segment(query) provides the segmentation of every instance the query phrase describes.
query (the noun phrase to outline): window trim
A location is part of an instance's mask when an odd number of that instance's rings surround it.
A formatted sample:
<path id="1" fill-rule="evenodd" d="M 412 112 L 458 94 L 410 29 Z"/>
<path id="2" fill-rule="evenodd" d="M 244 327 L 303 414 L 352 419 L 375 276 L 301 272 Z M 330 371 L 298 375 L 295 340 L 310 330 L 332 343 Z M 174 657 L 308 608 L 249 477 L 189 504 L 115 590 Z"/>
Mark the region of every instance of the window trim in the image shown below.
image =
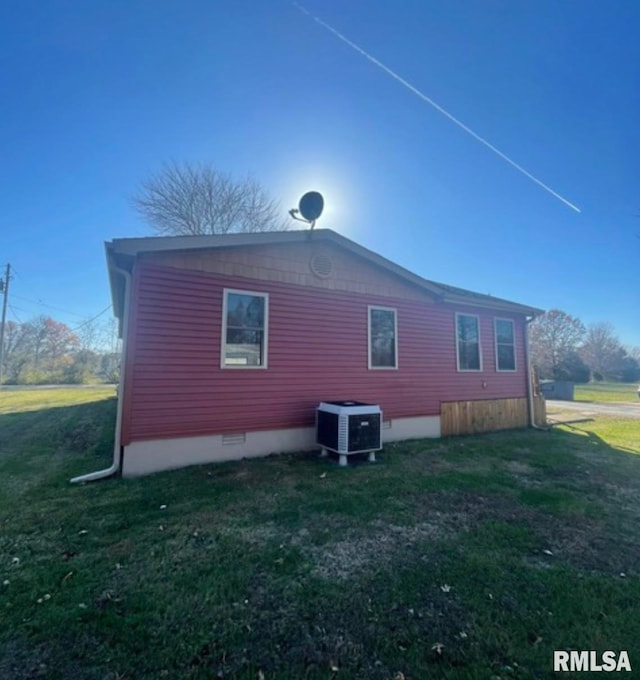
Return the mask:
<path id="1" fill-rule="evenodd" d="M 220 369 L 243 370 L 264 370 L 268 368 L 268 348 L 269 306 L 269 293 L 224 287 L 223 292 L 222 319 L 222 332 L 220 346 Z M 227 365 L 225 362 L 225 351 L 227 343 L 227 322 L 228 300 L 228 294 L 236 294 L 254 296 L 263 298 L 265 302 L 264 313 L 263 348 L 263 364 L 257 366 L 238 364 L 231 364 Z"/>
<path id="2" fill-rule="evenodd" d="M 494 334 L 495 356 L 495 364 L 496 372 L 501 372 L 512 373 L 517 372 L 518 366 L 516 346 L 515 323 L 513 319 L 496 317 L 494 319 Z M 512 341 L 514 360 L 514 369 L 502 369 L 499 367 L 498 346 L 498 339 L 497 322 L 500 321 L 505 321 L 510 323 L 512 328 Z M 499 343 L 504 345 L 505 343 Z"/>
<path id="3" fill-rule="evenodd" d="M 368 341 L 368 370 L 398 370 L 399 366 L 398 345 L 398 317 L 397 308 L 375 305 L 368 305 L 367 310 L 367 327 L 368 331 L 367 335 Z M 392 312 L 394 313 L 394 350 L 395 366 L 376 366 L 372 365 L 372 352 L 371 341 L 372 337 L 371 332 L 371 314 L 372 310 L 376 310 Z"/>
<path id="4" fill-rule="evenodd" d="M 482 341 L 480 321 L 479 315 L 475 314 L 460 312 L 456 312 L 455 315 L 455 329 L 454 327 L 456 350 L 456 363 L 458 372 L 465 372 L 478 373 L 483 371 Z M 463 316 L 475 318 L 477 324 L 478 344 L 479 368 L 461 368 L 460 361 L 458 323 L 458 319 Z"/>

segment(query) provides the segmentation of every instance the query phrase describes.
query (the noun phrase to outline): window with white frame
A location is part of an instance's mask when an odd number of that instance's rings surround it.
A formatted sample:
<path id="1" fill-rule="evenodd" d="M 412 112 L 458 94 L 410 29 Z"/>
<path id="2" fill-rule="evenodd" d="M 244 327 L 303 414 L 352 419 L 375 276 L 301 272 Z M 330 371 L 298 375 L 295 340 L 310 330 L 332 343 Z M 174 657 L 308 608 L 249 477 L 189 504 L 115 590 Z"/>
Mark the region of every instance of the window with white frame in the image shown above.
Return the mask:
<path id="1" fill-rule="evenodd" d="M 456 314 L 456 328 L 457 362 L 459 371 L 479 371 L 482 369 L 481 358 L 479 324 L 479 320 L 476 315 L 462 314 Z"/>
<path id="2" fill-rule="evenodd" d="M 369 338 L 369 369 L 394 369 L 398 368 L 397 343 L 397 314 L 395 309 L 391 308 L 369 306 L 368 310 L 369 316 L 368 322 Z"/>
<path id="3" fill-rule="evenodd" d="M 508 319 L 495 319 L 496 366 L 498 371 L 516 371 L 515 343 L 514 324 L 512 320 Z"/>
<path id="4" fill-rule="evenodd" d="M 268 294 L 237 290 L 225 289 L 223 306 L 222 353 L 221 364 L 223 368 L 267 368 L 268 304 Z"/>

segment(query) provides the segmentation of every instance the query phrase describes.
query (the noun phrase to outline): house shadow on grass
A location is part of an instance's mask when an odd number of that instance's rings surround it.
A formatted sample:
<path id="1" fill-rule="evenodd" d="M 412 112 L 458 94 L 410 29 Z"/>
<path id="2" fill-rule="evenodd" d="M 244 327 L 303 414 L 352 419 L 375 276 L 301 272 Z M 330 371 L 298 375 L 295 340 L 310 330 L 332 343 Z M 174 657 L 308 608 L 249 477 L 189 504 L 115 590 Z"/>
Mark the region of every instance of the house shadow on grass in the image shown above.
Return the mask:
<path id="1" fill-rule="evenodd" d="M 639 457 L 637 464 L 640 465 L 640 444 L 638 448 L 633 448 L 618 444 L 614 446 L 605 439 L 596 433 L 595 429 L 590 429 L 587 427 L 581 428 L 575 426 L 586 423 L 593 423 L 597 428 L 597 420 L 593 418 L 578 418 L 576 419 L 554 423 L 554 427 L 561 425 L 567 428 L 569 434 L 581 437 L 586 437 L 590 444 L 604 447 L 613 453 L 620 452 L 627 454 L 631 454 Z M 638 436 L 640 439 L 640 424 L 637 425 Z M 633 420 L 624 421 L 632 427 Z"/>

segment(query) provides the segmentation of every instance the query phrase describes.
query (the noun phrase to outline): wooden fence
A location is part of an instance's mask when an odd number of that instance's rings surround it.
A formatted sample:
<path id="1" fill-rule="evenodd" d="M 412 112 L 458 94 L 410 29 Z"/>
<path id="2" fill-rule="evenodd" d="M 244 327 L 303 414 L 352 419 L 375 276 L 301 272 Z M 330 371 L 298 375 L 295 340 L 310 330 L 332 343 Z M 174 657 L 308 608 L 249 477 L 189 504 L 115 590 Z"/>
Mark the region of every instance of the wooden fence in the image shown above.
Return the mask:
<path id="1" fill-rule="evenodd" d="M 443 436 L 479 433 L 507 429 L 526 428 L 529 424 L 529 410 L 526 398 L 502 399 L 454 402 L 442 402 L 441 407 L 441 432 Z M 537 395 L 534 399 L 534 414 L 536 425 L 543 426 L 546 422 L 546 411 L 544 397 Z"/>

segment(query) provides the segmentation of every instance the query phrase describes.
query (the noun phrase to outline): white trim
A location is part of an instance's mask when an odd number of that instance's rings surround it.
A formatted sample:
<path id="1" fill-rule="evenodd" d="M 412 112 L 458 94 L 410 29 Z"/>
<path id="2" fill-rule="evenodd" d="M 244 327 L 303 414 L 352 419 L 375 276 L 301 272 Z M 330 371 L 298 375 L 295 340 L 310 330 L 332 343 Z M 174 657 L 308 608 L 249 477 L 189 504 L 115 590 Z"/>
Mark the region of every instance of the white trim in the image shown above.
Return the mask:
<path id="1" fill-rule="evenodd" d="M 132 442 L 124 448 L 122 474 L 128 478 L 194 465 L 237 460 L 265 456 L 273 453 L 300 452 L 307 450 L 317 450 L 315 427 L 307 427 L 249 432 L 243 433 L 246 440 L 242 443 L 238 432 L 234 438 L 237 444 L 224 443 L 224 435 L 215 435 L 149 440 Z M 440 416 L 421 416 L 417 417 L 395 418 L 389 422 L 390 426 L 383 429 L 383 443 L 411 439 L 440 437 Z"/>
<path id="2" fill-rule="evenodd" d="M 494 317 L 494 338 L 495 360 L 495 368 L 496 372 L 503 372 L 512 373 L 517 372 L 518 365 L 516 347 L 515 327 L 515 323 L 513 319 L 497 317 Z M 512 332 L 512 341 L 514 360 L 514 369 L 502 369 L 499 367 L 498 346 L 498 341 L 497 322 L 500 321 L 508 322 L 511 324 Z M 499 343 L 504 345 L 507 343 Z"/>
<path id="3" fill-rule="evenodd" d="M 222 331 L 220 341 L 220 365 L 221 369 L 241 370 L 259 370 L 268 368 L 268 338 L 269 316 L 269 294 L 265 292 L 261 292 L 230 288 L 223 288 L 222 323 Z M 263 363 L 257 366 L 225 364 L 225 352 L 227 332 L 227 298 L 229 293 L 234 294 L 262 297 L 265 301 L 264 316 L 263 345 Z"/>
<path id="4" fill-rule="evenodd" d="M 398 346 L 398 336 L 397 321 L 398 319 L 397 308 L 375 305 L 368 305 L 367 312 L 367 322 L 368 356 L 368 370 L 398 370 L 399 365 Z M 394 352 L 395 366 L 373 366 L 371 358 L 371 310 L 376 310 L 393 312 L 394 316 Z"/>
<path id="5" fill-rule="evenodd" d="M 481 334 L 480 319 L 479 315 L 461 312 L 455 312 L 455 325 L 454 329 L 456 349 L 456 364 L 458 372 L 465 372 L 478 373 L 483 371 L 483 364 L 482 347 Z M 463 316 L 475 318 L 477 324 L 478 346 L 479 364 L 479 368 L 461 368 L 460 364 L 458 328 L 458 319 Z"/>

